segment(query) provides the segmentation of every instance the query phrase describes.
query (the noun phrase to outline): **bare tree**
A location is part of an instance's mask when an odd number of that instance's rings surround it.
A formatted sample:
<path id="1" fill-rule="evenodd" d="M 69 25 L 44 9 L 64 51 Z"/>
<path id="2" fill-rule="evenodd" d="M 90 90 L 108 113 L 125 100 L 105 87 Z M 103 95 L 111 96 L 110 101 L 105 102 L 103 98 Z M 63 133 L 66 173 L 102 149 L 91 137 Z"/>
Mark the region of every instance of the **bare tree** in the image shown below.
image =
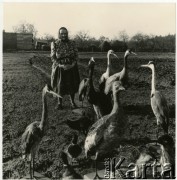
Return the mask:
<path id="1" fill-rule="evenodd" d="M 54 36 L 48 33 L 45 33 L 43 37 L 41 38 L 48 41 L 49 42 L 51 42 L 55 40 Z"/>
<path id="2" fill-rule="evenodd" d="M 88 46 L 88 41 L 90 38 L 90 37 L 87 31 L 80 31 L 75 35 L 74 40 L 75 40 L 77 44 L 79 49 L 83 51 L 87 51 L 89 44 Z"/>
<path id="3" fill-rule="evenodd" d="M 104 36 L 100 36 L 100 38 L 98 39 L 100 42 L 101 43 L 105 41 L 109 41 L 108 42 L 110 41 L 109 38 L 108 38 Z"/>
<path id="4" fill-rule="evenodd" d="M 38 32 L 34 25 L 26 22 L 27 21 L 23 21 L 18 24 L 19 25 L 13 26 L 13 28 L 14 32 L 21 33 L 32 33 L 34 38 L 36 38 L 37 32 Z"/>
<path id="5" fill-rule="evenodd" d="M 128 41 L 129 37 L 125 30 L 123 30 L 119 32 L 119 39 L 125 43 Z"/>

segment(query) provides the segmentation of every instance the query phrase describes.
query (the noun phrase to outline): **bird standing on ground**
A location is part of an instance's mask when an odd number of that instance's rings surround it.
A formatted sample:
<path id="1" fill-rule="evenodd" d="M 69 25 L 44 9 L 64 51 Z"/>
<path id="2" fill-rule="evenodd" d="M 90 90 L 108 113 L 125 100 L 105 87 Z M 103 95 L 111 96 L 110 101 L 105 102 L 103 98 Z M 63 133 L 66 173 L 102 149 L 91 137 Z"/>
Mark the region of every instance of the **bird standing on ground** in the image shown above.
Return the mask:
<path id="1" fill-rule="evenodd" d="M 93 74 L 95 63 L 93 56 L 88 63 L 89 71 L 89 80 L 87 94 L 87 98 L 89 103 L 93 105 L 94 110 L 97 116 L 97 119 L 100 119 L 101 117 L 110 113 L 112 109 L 112 103 L 111 96 L 109 95 L 105 95 L 104 92 L 99 91 L 101 90 L 95 90 L 93 83 Z"/>
<path id="2" fill-rule="evenodd" d="M 124 134 L 126 130 L 127 122 L 128 120 L 122 109 L 119 97 L 121 91 L 125 90 L 120 81 L 117 81 L 113 83 L 113 97 L 114 103 L 113 108 L 110 114 L 103 117 L 93 124 L 89 131 L 85 141 L 85 145 L 84 145 L 86 157 L 90 155 L 95 155 L 96 170 L 96 174 L 95 178 L 99 178 L 98 174 L 97 173 L 97 160 L 103 155 L 113 150 L 114 148 L 119 146 L 124 136 Z"/>
<path id="3" fill-rule="evenodd" d="M 31 180 L 34 176 L 34 163 L 36 151 L 38 150 L 39 143 L 41 142 L 43 135 L 44 137 L 45 126 L 46 128 L 48 114 L 47 105 L 46 93 L 48 92 L 56 96 L 60 96 L 59 95 L 55 93 L 50 89 L 48 85 L 47 85 L 43 88 L 42 95 L 42 101 L 43 107 L 41 121 L 36 121 L 27 126 L 27 127 L 24 133 L 23 133 L 21 142 L 23 158 L 25 158 L 25 160 L 28 156 L 30 163 L 30 174 Z M 61 99 L 61 96 L 60 97 Z"/>
<path id="4" fill-rule="evenodd" d="M 124 86 L 128 83 L 128 79 L 127 60 L 129 55 L 131 54 L 138 55 L 131 50 L 129 49 L 125 52 L 124 59 L 124 66 L 121 72 L 116 73 L 111 76 L 106 80 L 104 92 L 105 94 L 109 94 L 111 92 L 112 88 L 113 81 L 114 82 L 119 80 L 120 81 L 121 81 L 123 86 Z"/>
<path id="5" fill-rule="evenodd" d="M 70 158 L 72 158 L 72 163 L 75 162 L 77 162 L 76 159 L 81 153 L 82 152 L 82 148 L 77 144 L 78 138 L 78 137 L 75 133 L 73 136 L 72 142 L 68 147 L 67 152 Z M 74 162 L 73 160 L 74 158 Z"/>
<path id="6" fill-rule="evenodd" d="M 146 65 L 141 65 L 141 67 L 147 67 L 151 69 L 152 71 L 151 91 L 151 105 L 153 112 L 156 117 L 157 121 L 157 138 L 158 136 L 159 129 L 160 124 L 163 129 L 165 131 L 163 132 L 168 134 L 169 118 L 169 110 L 166 99 L 165 98 L 162 93 L 156 90 L 156 81 L 155 66 L 153 61 L 148 61 L 150 62 Z"/>
<path id="7" fill-rule="evenodd" d="M 73 168 L 73 167 L 69 165 L 67 157 L 67 154 L 65 152 L 61 151 L 60 156 L 61 159 L 64 167 L 64 173 L 62 175 L 62 179 L 64 180 L 68 179 L 66 180 L 73 179 L 83 179 L 83 178 L 80 174 L 76 173 L 76 172 Z"/>
<path id="8" fill-rule="evenodd" d="M 103 73 L 100 79 L 99 85 L 99 89 L 102 91 L 104 91 L 105 85 L 106 80 L 110 77 L 110 74 L 111 76 L 113 72 L 112 71 L 112 65 L 110 59 L 110 55 L 112 55 L 118 58 L 118 57 L 114 52 L 113 50 L 109 50 L 107 54 L 107 68 L 105 73 Z"/>

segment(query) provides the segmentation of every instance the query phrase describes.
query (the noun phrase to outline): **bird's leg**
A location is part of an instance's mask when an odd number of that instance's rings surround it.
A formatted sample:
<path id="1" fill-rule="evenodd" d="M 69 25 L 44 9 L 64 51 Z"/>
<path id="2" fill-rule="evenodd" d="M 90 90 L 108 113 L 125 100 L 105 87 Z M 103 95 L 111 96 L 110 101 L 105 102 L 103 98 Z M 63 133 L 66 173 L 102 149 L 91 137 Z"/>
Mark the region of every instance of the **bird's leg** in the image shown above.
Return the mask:
<path id="1" fill-rule="evenodd" d="M 156 138 L 158 139 L 159 130 L 157 125 L 156 134 Z M 157 141 L 156 144 L 157 146 Z"/>
<path id="2" fill-rule="evenodd" d="M 30 163 L 30 179 L 32 179 L 32 167 L 31 166 L 32 162 L 32 158 L 29 163 Z"/>
<path id="3" fill-rule="evenodd" d="M 71 156 L 70 160 L 70 164 L 73 165 L 73 158 Z"/>
<path id="4" fill-rule="evenodd" d="M 98 177 L 97 166 L 97 160 L 95 160 L 95 169 L 96 173 L 94 179 L 100 179 L 99 175 Z"/>
<path id="5" fill-rule="evenodd" d="M 75 164 L 75 158 L 72 158 L 72 166 L 76 165 Z"/>
<path id="6" fill-rule="evenodd" d="M 35 158 L 34 153 L 32 157 L 33 162 L 33 166 L 32 170 L 33 174 L 33 179 L 34 177 L 34 162 Z"/>
<path id="7" fill-rule="evenodd" d="M 98 174 L 97 169 L 97 159 L 98 153 L 96 153 L 95 162 L 95 169 L 96 173 L 94 178 L 92 179 L 101 179 Z"/>

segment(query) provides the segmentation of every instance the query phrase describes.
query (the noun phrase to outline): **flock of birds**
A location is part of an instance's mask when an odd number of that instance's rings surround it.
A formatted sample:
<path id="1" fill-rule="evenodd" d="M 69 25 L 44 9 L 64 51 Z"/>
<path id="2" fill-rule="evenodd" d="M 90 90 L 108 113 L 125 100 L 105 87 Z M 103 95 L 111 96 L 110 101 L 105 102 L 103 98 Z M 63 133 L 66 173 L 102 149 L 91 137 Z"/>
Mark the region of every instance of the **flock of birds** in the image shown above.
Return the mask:
<path id="1" fill-rule="evenodd" d="M 77 129 L 86 136 L 84 147 L 86 157 L 95 156 L 95 173 L 96 171 L 95 179 L 99 178 L 97 170 L 97 161 L 104 155 L 121 146 L 125 139 L 126 130 L 129 125 L 127 117 L 120 102 L 121 92 L 125 90 L 128 83 L 128 77 L 127 60 L 129 55 L 136 55 L 132 50 L 128 49 L 125 53 L 124 58 L 124 65 L 122 71 L 113 74 L 110 57 L 112 55 L 118 58 L 112 49 L 107 52 L 107 68 L 105 73 L 101 76 L 98 89 L 94 88 L 93 77 L 95 61 L 92 56 L 88 64 L 89 73 L 88 78 L 84 78 L 81 82 L 79 88 L 79 100 L 82 101 L 82 107 L 85 98 L 92 105 L 97 118 L 94 120 L 90 117 L 84 115 L 79 119 L 73 122 L 69 120 L 67 122 L 68 126 L 74 129 Z M 156 86 L 155 65 L 152 61 L 145 65 L 141 65 L 141 67 L 146 67 L 152 69 L 151 95 L 150 99 L 152 109 L 157 120 L 157 140 L 154 140 L 161 146 L 161 155 L 160 162 L 163 169 L 167 163 L 174 166 L 174 154 L 171 153 L 174 146 L 173 138 L 168 134 L 169 120 L 169 111 L 166 99 L 162 94 L 162 93 L 156 90 Z M 43 108 L 41 121 L 37 121 L 30 124 L 26 129 L 22 136 L 22 151 L 24 158 L 28 158 L 30 162 L 30 175 L 31 179 L 34 178 L 34 162 L 35 154 L 44 135 L 46 130 L 45 129 L 47 122 L 47 107 L 46 94 L 49 93 L 61 98 L 59 95 L 52 91 L 52 89 L 48 84 L 43 88 L 42 99 Z M 73 159 L 77 158 L 82 153 L 82 148 L 77 144 L 78 136 L 75 134 L 71 143 L 68 147 L 66 152 L 61 151 L 60 156 L 65 170 L 63 174 L 63 179 L 82 179 L 83 177 L 77 173 L 75 171 L 72 166 L 68 161 L 68 156 Z M 164 130 L 164 135 L 158 138 L 158 130 L 160 127 Z"/>

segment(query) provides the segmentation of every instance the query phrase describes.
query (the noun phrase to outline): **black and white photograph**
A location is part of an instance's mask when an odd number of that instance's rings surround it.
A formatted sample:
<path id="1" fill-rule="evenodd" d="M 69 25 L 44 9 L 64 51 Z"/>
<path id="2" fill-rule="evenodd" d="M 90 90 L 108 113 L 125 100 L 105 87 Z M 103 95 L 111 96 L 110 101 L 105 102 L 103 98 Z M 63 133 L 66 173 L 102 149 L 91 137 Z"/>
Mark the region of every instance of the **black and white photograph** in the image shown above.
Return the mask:
<path id="1" fill-rule="evenodd" d="M 176 179 L 175 166 L 176 158 L 175 154 L 176 140 L 175 105 L 176 101 L 175 90 L 176 74 L 175 70 L 176 60 L 176 1 L 154 2 L 143 1 L 135 2 L 104 1 L 86 2 L 43 1 L 13 2 L 8 1 L 2 3 L 2 75 L 2 175 L 1 179 L 32 179 L 36 180 L 83 179 Z"/>

